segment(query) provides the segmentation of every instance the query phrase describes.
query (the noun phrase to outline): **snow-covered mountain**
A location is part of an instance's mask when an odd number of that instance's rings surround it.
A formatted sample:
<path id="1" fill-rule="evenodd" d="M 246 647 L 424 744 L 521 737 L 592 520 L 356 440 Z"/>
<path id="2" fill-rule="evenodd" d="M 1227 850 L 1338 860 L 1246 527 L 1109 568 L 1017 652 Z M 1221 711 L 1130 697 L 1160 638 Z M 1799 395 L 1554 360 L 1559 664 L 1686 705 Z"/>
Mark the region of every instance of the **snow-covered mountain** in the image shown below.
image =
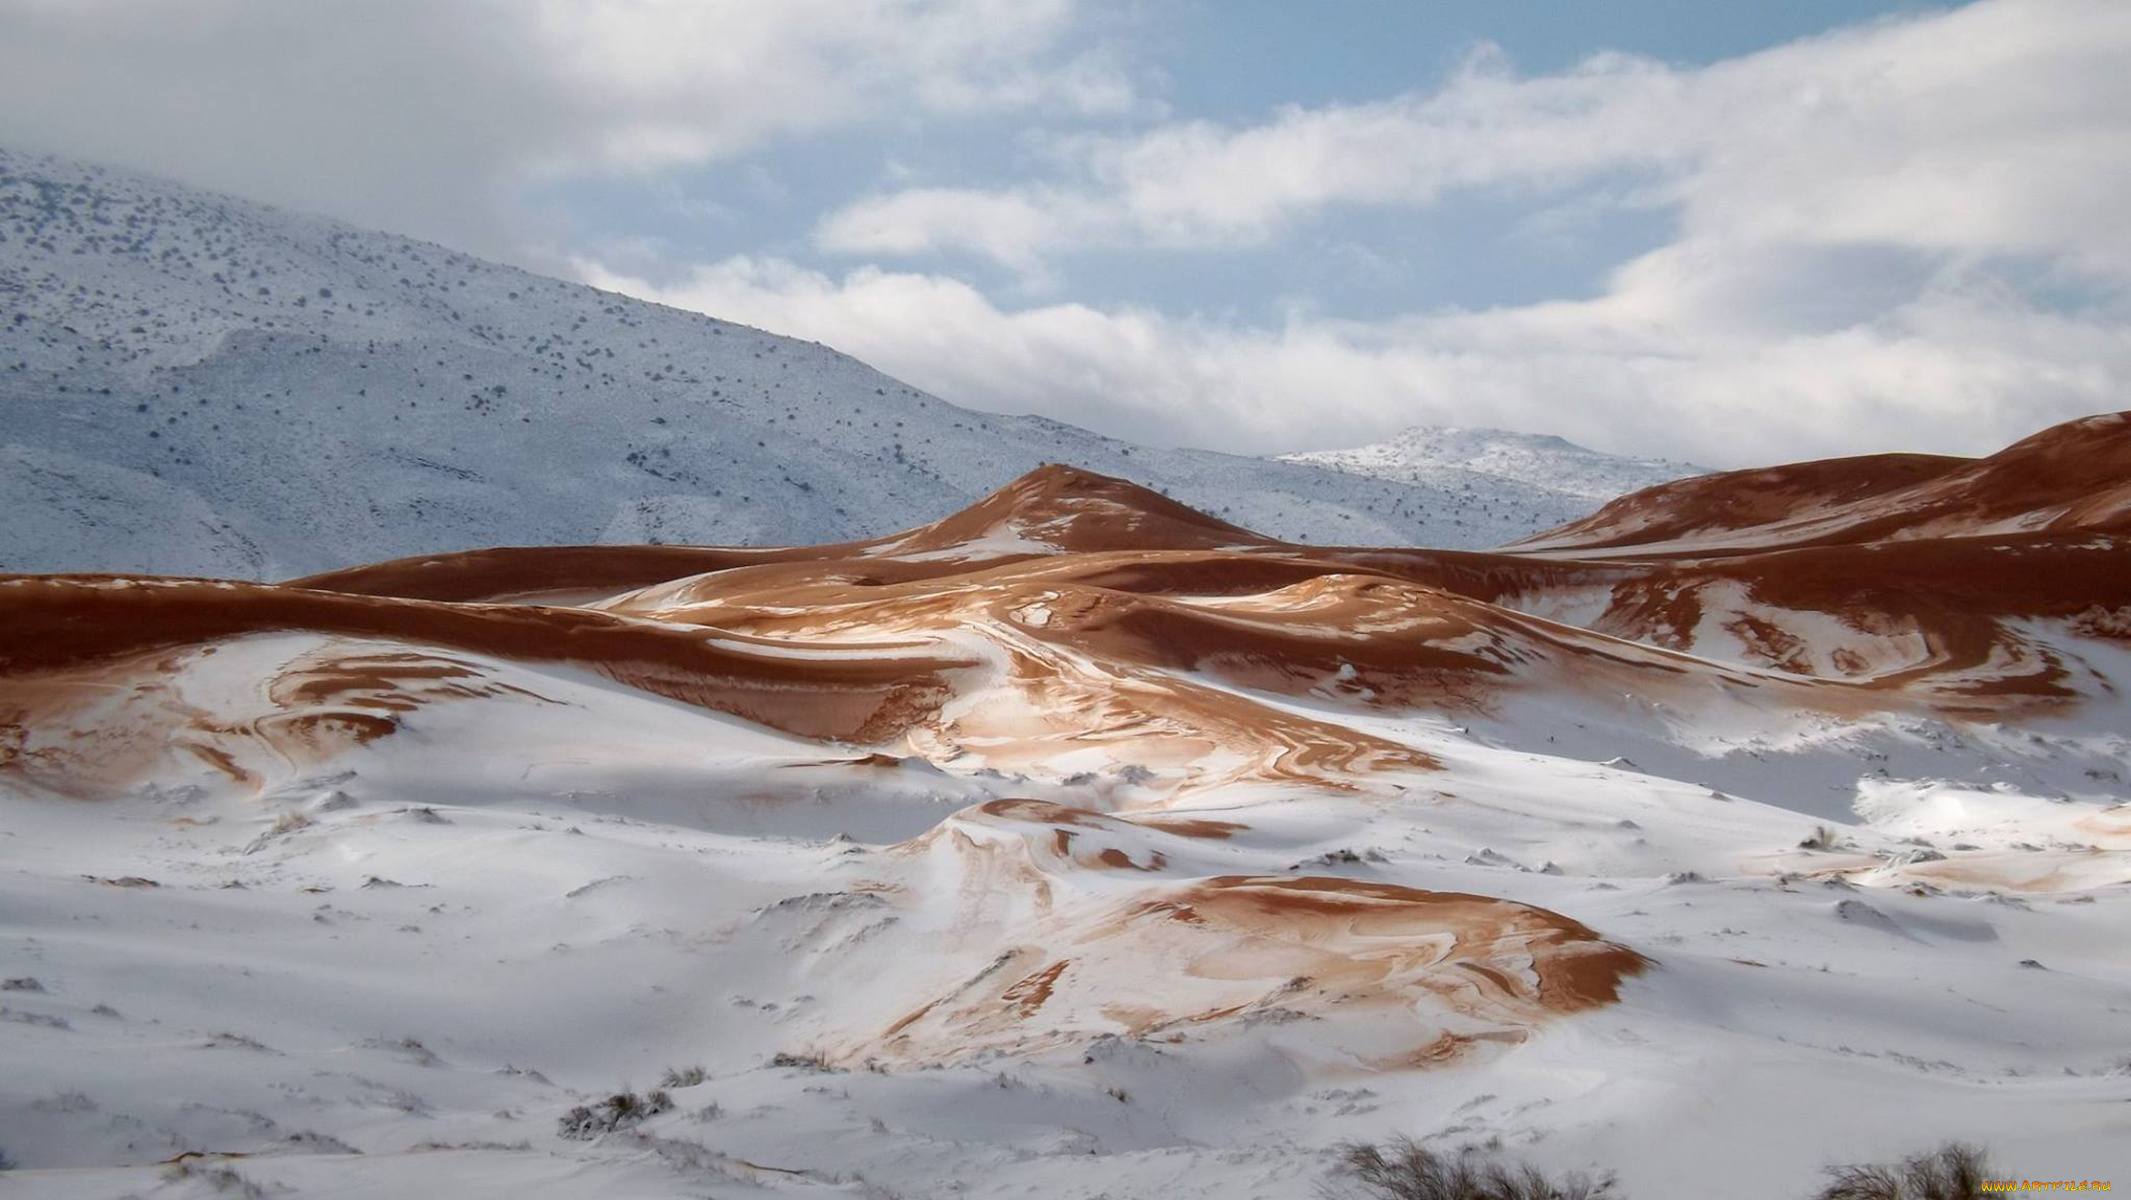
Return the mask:
<path id="1" fill-rule="evenodd" d="M 1471 485 L 1473 475 L 1539 487 L 1557 496 L 1563 522 L 1574 519 L 1593 506 L 1662 483 L 1704 473 L 1706 469 L 1682 462 L 1622 457 L 1591 450 L 1558 437 L 1495 429 L 1423 426 L 1410 428 L 1385 441 L 1349 449 L 1307 452 L 1275 456 L 1279 461 L 1317 465 L 1362 476 L 1458 490 Z"/>
<path id="2" fill-rule="evenodd" d="M 502 267 L 438 247 L 92 166 L 0 152 L 0 497 L 0 571 L 119 570 L 266 578 L 470 545 L 664 541 L 725 544 L 820 543 L 879 535 L 951 513 L 1044 461 L 1127 477 L 1248 526 L 1306 543 L 1496 545 L 1586 514 L 1595 504 L 1563 506 L 1559 492 L 1497 473 L 1444 469 L 1416 482 L 1365 478 L 1304 464 L 1136 446 L 1041 418 L 995 416 L 954 407 L 821 346 Z"/>

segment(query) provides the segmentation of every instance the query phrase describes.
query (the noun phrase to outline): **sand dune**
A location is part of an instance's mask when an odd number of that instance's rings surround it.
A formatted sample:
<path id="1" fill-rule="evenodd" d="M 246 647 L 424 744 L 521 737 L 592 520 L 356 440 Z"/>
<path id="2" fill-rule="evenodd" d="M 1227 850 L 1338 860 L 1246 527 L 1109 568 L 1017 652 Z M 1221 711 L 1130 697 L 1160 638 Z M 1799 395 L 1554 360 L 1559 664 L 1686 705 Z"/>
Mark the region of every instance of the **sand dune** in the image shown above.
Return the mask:
<path id="1" fill-rule="evenodd" d="M 2025 532 L 2131 532 L 2131 412 L 2092 416 L 2047 429 L 1988 457 L 1976 460 L 1907 454 L 1876 455 L 1701 476 L 1666 484 L 1614 500 L 1590 517 L 1522 541 L 1521 548 L 1582 551 L 1637 547 L 1647 552 L 1862 543 L 1926 537 L 1942 538 Z"/>
<path id="2" fill-rule="evenodd" d="M 1304 546 L 1256 535 L 1122 480 L 1045 466 L 947 519 L 891 537 L 816 547 L 515 547 L 400 560 L 275 585 L 147 576 L 0 577 L 0 794 L 39 828 L 93 822 L 51 887 L 171 896 L 191 932 L 240 918 L 190 907 L 238 882 L 285 925 L 353 941 L 365 908 L 438 887 L 376 927 L 421 948 L 394 976 L 550 992 L 579 1025 L 535 1039 L 552 1051 L 616 1010 L 659 1034 L 599 1041 L 607 1055 L 696 1054 L 735 1096 L 831 1070 L 912 1090 L 1026 1068 L 1093 1109 L 1043 1117 L 1145 1149 L 1145 1121 L 1104 1115 L 1145 1091 L 1169 1114 L 1197 1111 L 1203 1079 L 1227 1078 L 1273 1128 L 1386 1087 L 1414 1097 L 1526 1095 L 1504 1126 L 1573 1139 L 1641 1119 L 1602 1104 L 1557 1127 L 1525 1064 L 1577 1045 L 1622 1076 L 1704 1052 L 1779 1062 L 1835 1036 L 1785 1025 L 1728 980 L 1742 970 L 1854 1016 L 1846 1038 L 1907 1037 L 1920 977 L 1950 997 L 1995 986 L 1970 952 L 2039 963 L 2115 933 L 2127 865 L 2125 696 L 2131 685 L 2131 527 L 2125 526 L 2131 420 L 2076 421 L 1981 461 L 1889 456 L 1699 478 L 1629 496 L 1588 519 L 1499 552 Z M 563 1097 L 493 1093 L 531 1087 L 487 1028 L 542 1018 L 493 1005 L 465 1016 L 452 1053 L 487 1062 L 460 1120 L 471 1139 Z M 2068 1073 L 2093 1049 L 2078 1015 L 2116 978 L 2089 961 L 1997 1043 L 2050 1047 Z M 314 1097 L 354 1036 L 331 1024 L 255 1037 L 313 1047 L 259 1060 L 277 1088 Z M 145 1150 L 0 1090 L 8 1112 L 62 1131 L 53 1162 L 138 1162 Z M 374 1103 L 356 1098 L 333 1137 L 372 1137 Z M 486 907 L 498 924 L 477 954 L 455 929 Z M 140 1117 L 192 1149 L 200 1116 Z M 1950 897 L 2001 905 L 2005 918 L 1929 907 Z M 605 1064 L 575 1063 L 572 1086 L 609 1087 Z M 147 1055 L 165 1050 L 112 1042 L 111 1071 Z M 2114 1117 L 2062 1100 L 2073 1129 Z M 1698 1084 L 1651 1083 L 1674 1103 Z"/>
<path id="3" fill-rule="evenodd" d="M 2065 714 L 2110 689 L 2078 647 L 2124 643 L 2131 586 L 2117 520 L 2131 420 L 2112 415 L 2071 423 L 1978 462 L 1887 456 L 1664 484 L 1509 553 L 1320 549 L 1264 539 L 1128 483 L 1058 466 L 1038 469 L 968 510 L 901 536 L 814 548 L 563 547 L 490 550 L 390 563 L 275 585 L 125 577 L 19 577 L 0 581 L 9 737 L 0 769 L 54 778 L 141 757 L 110 747 L 115 686 L 136 692 L 122 723 L 137 740 L 188 727 L 195 755 L 247 780 L 241 742 L 260 739 L 308 762 L 393 733 L 417 706 L 484 696 L 480 660 L 569 665 L 655 695 L 835 744 L 1054 775 L 1059 761 L 1148 773 L 1171 800 L 1240 781 L 1293 779 L 1368 789 L 1373 776 L 1434 767 L 1428 755 L 1255 697 L 1285 697 L 1365 710 L 1495 713 L 1509 697 L 1635 694 L 1685 705 L 1719 692 L 1789 713 Z M 263 711 L 208 718 L 162 697 L 193 664 L 234 642 L 293 633 L 323 639 L 294 659 L 260 664 Z M 1713 528 L 1763 539 L 1716 553 L 1701 544 Z"/>

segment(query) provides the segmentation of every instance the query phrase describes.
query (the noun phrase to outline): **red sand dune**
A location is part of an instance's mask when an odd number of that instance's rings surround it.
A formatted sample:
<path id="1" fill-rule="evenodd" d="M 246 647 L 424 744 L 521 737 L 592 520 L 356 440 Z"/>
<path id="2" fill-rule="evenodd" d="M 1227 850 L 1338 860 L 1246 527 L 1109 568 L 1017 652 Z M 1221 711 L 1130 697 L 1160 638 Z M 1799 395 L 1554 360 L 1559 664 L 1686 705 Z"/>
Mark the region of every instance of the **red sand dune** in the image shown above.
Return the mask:
<path id="1" fill-rule="evenodd" d="M 963 512 L 894 538 L 813 548 L 576 547 L 492 549 L 354 568 L 284 584 L 34 576 L 0 581 L 0 722 L 18 746 L 50 697 L 237 637 L 294 631 L 399 647 L 415 662 L 463 655 L 586 666 L 624 684 L 810 737 L 949 757 L 976 746 L 1001 766 L 1036 764 L 1077 744 L 1101 744 L 1123 759 L 1184 772 L 1226 754 L 1235 778 L 1341 780 L 1382 768 L 1427 768 L 1424 757 L 1338 725 L 1268 708 L 1234 689 L 1388 708 L 1485 709 L 1515 691 L 1697 695 L 1711 686 L 1758 690 L 1768 702 L 1843 712 L 1894 706 L 1996 716 L 2075 703 L 2094 683 L 2064 645 L 2083 639 L 2122 641 L 2131 625 L 2126 526 L 2131 506 L 2131 418 L 2119 413 L 2068 423 L 1979 461 L 1883 455 L 1687 480 L 1627 497 L 1588 519 L 1499 553 L 1311 547 L 1266 540 L 1128 483 L 1058 466 L 1038 469 Z M 376 738 L 402 717 L 388 704 L 318 703 L 317 686 L 279 681 L 291 714 Z M 948 710 L 971 687 L 1003 688 L 1017 700 Z"/>
<path id="2" fill-rule="evenodd" d="M 1264 539 L 1126 482 L 1063 467 L 1040 468 L 963 512 L 893 538 L 813 548 L 573 547 L 491 549 L 374 564 L 281 584 L 117 577 L 0 577 L 0 775 L 41 790 L 89 798 L 127 793 L 176 759 L 248 795 L 365 743 L 386 752 L 435 705 L 548 704 L 538 670 L 560 666 L 824 743 L 817 767 L 857 775 L 918 758 L 957 772 L 983 767 L 1051 781 L 1085 807 L 1002 799 L 966 809 L 898 849 L 959 886 L 953 941 L 984 968 L 949 993 L 910 996 L 901 1014 L 831 1054 L 938 1061 L 983 1052 L 1340 1014 L 1375 1066 L 1441 1063 L 1487 1041 L 1514 1041 L 1551 1016 L 1610 1002 L 1647 960 L 1557 913 L 1483 896 L 1440 894 L 1336 878 L 1187 876 L 1219 841 L 1251 835 L 1242 823 L 1161 812 L 1235 782 L 1390 797 L 1437 762 L 1327 710 L 1487 711 L 1520 694 L 1662 701 L 1686 710 L 1723 698 L 1775 710 L 1849 714 L 1894 709 L 2000 721 L 2068 710 L 2118 686 L 2082 658 L 2083 647 L 2131 640 L 2131 421 L 2121 414 L 2066 424 L 1980 461 L 1883 455 L 1687 480 L 1622 499 L 1588 519 L 1496 553 L 1301 546 Z M 205 677 L 243 701 L 227 712 L 181 685 Z M 1176 963 L 1175 978 L 1148 978 L 1148 961 Z M 1427 1014 L 1458 1014 L 1455 1034 Z"/>
<path id="3" fill-rule="evenodd" d="M 1515 1043 L 1552 1017 L 1613 1003 L 1623 982 L 1645 970 L 1650 960 L 1555 912 L 1505 900 L 1335 877 L 1222 875 L 1182 882 L 1152 881 L 1123 900 L 1066 893 L 1051 886 L 1063 873 L 1090 868 L 1075 848 L 1080 837 L 1116 830 L 1123 822 L 1051 806 L 1001 813 L 994 804 L 940 828 L 906 851 L 959 858 L 967 907 L 963 937 L 984 942 L 1000 898 L 1020 893 L 1034 898 L 1037 914 L 1013 948 L 946 993 L 908 997 L 906 1009 L 872 1037 L 833 1049 L 836 1060 L 951 1061 L 1000 1049 L 1027 1052 L 1101 1036 L 1180 1037 L 1259 1023 L 1339 1017 L 1356 1052 L 1368 1054 L 1374 1067 L 1431 1066 L 1460 1057 L 1484 1043 Z M 1156 851 L 1113 848 L 1095 865 L 1106 870 L 1148 870 Z M 980 836 L 981 826 L 1019 823 L 1038 827 L 1003 844 Z M 1450 1013 L 1465 1035 L 1444 1028 Z"/>
<path id="4" fill-rule="evenodd" d="M 1710 475 L 1667 484 L 1615 500 L 1592 516 L 1526 540 L 1521 547 L 1561 551 L 1638 547 L 1654 554 L 1682 541 L 1724 545 L 1736 540 L 1721 535 L 1747 533 L 1752 547 L 1852 544 L 1918 537 L 1953 537 L 2012 532 L 2131 534 L 2131 412 L 2092 416 L 2050 428 L 1981 460 L 1897 454 L 1831 460 Z"/>
<path id="5" fill-rule="evenodd" d="M 800 548 L 637 546 L 506 547 L 395 560 L 290 580 L 291 587 L 436 600 L 511 600 L 608 595 L 691 576 L 752 565 L 791 564 L 806 570 L 824 562 L 867 560 L 868 569 L 899 578 L 951 574 L 976 562 L 1018 558 L 1037 553 L 1076 552 L 1139 546 L 1175 549 L 1278 544 L 1131 483 L 1056 464 L 1039 467 L 966 510 L 906 533 L 869 541 Z"/>
<path id="6" fill-rule="evenodd" d="M 21 681 L 255 633 L 309 632 L 465 651 L 512 660 L 582 663 L 630 686 L 808 736 L 866 741 L 889 737 L 925 697 L 943 691 L 942 673 L 970 660 L 914 643 L 853 648 L 817 647 L 795 656 L 776 643 L 735 634 L 710 634 L 575 608 L 453 604 L 343 594 L 283 586 L 197 580 L 54 576 L 0 578 L 0 623 L 9 633 L 0 646 L 0 677 Z"/>
<path id="7" fill-rule="evenodd" d="M 623 685 L 809 737 L 870 744 L 893 737 L 932 714 L 950 691 L 946 676 L 974 660 L 931 643 L 808 648 L 574 608 L 440 603 L 221 581 L 60 576 L 0 578 L 0 770 L 44 783 L 72 778 L 101 787 L 123 786 L 129 767 L 145 767 L 176 743 L 242 783 L 255 782 L 237 762 L 241 743 L 264 744 L 291 761 L 321 761 L 337 747 L 390 735 L 406 713 L 428 703 L 495 691 L 466 657 L 583 666 Z M 280 706 L 280 716 L 231 725 L 178 698 L 168 678 L 192 657 L 251 636 L 288 632 L 342 639 L 352 648 L 343 656 L 309 654 L 277 666 L 254 687 Z M 133 698 L 114 711 L 112 694 Z"/>

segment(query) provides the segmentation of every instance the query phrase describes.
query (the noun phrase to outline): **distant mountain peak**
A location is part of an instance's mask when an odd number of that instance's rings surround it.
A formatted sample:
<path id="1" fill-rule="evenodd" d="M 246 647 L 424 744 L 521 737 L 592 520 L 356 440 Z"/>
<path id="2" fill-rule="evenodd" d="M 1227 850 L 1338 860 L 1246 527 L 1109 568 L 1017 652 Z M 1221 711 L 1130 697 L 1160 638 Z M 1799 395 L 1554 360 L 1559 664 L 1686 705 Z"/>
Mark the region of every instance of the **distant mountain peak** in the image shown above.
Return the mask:
<path id="1" fill-rule="evenodd" d="M 1493 427 L 1411 426 L 1382 441 L 1349 449 L 1277 455 L 1281 461 L 1307 463 L 1370 477 L 1412 483 L 1440 481 L 1451 471 L 1479 474 L 1540 487 L 1579 502 L 1603 503 L 1656 484 L 1706 473 L 1706 468 L 1675 461 L 1623 457 L 1592 450 L 1555 435 L 1527 433 Z"/>

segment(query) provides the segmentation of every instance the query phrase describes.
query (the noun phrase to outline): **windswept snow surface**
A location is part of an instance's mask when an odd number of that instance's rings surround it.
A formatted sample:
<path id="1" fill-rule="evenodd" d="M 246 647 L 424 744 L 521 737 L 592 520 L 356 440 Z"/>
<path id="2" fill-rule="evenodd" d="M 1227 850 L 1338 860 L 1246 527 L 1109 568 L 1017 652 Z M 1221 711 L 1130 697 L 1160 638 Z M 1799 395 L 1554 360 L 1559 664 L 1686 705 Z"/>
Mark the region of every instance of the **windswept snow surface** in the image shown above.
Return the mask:
<path id="1" fill-rule="evenodd" d="M 1590 511 L 1533 481 L 1448 468 L 1419 481 L 1376 480 L 1303 464 L 1132 445 L 1045 419 L 974 413 L 924 394 L 825 347 L 492 264 L 441 248 L 110 170 L 0 151 L 0 502 L 0 571 L 119 570 L 273 579 L 391 557 L 485 545 L 610 543 L 805 544 L 881 535 L 954 512 L 1042 462 L 1065 462 L 1133 479 L 1254 528 L 1302 542 L 1490 546 L 1521 537 Z"/>
<path id="2" fill-rule="evenodd" d="M 1409 1134 L 1443 1146 L 1489 1141 L 1545 1168 L 1612 1169 L 1639 1200 L 1802 1197 L 1826 1162 L 1889 1158 L 1956 1137 L 1988 1145 L 2008 1175 L 2052 1179 L 2120 1176 L 2131 1021 L 2131 584 L 2119 536 L 2079 529 L 1691 557 L 1324 549 L 1269 539 L 1115 479 L 1050 467 L 949 518 L 887 538 L 801 550 L 605 547 L 435 555 L 273 585 L 118 576 L 0 579 L 0 1139 L 9 1196 L 774 1197 L 1317 1197 L 1339 1142 Z M 572 1108 L 663 1084 L 672 1106 L 590 1140 L 564 1136 Z"/>

